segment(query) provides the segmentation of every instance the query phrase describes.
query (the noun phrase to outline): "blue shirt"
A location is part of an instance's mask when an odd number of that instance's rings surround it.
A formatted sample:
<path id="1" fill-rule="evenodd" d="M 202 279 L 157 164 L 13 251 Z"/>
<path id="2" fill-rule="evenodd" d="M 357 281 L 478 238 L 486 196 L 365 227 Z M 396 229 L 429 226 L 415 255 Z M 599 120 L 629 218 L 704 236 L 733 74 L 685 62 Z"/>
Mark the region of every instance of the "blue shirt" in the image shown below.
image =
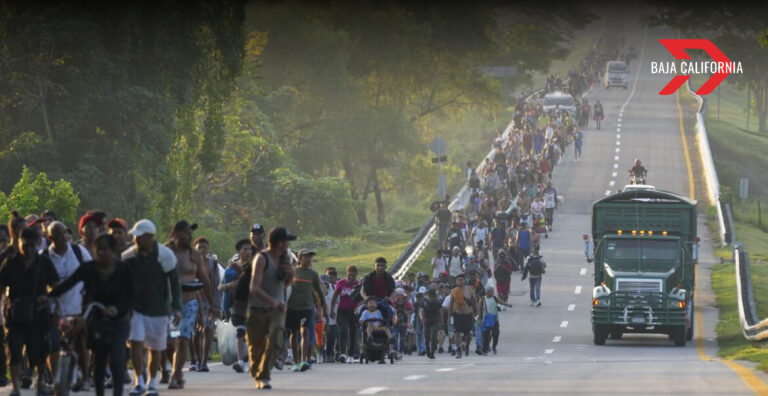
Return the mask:
<path id="1" fill-rule="evenodd" d="M 232 266 L 231 264 L 224 272 L 224 277 L 222 283 L 226 284 L 234 281 L 238 278 L 242 271 L 239 271 Z M 222 298 L 222 310 L 227 310 L 231 307 L 233 303 L 234 291 L 230 290 L 224 292 Z"/>
<path id="2" fill-rule="evenodd" d="M 518 233 L 518 248 L 526 250 L 530 249 L 530 232 L 527 228 L 526 230 L 520 230 Z"/>
<path id="3" fill-rule="evenodd" d="M 378 309 L 374 312 L 371 312 L 367 309 L 363 311 L 363 312 L 360 318 L 360 322 L 361 324 L 368 320 L 373 319 L 380 319 L 377 321 L 373 321 L 369 322 L 375 327 L 380 327 L 383 323 L 383 317 L 381 313 Z"/>
<path id="4" fill-rule="evenodd" d="M 577 146 L 581 146 L 583 142 L 583 136 L 584 136 L 583 132 L 579 131 L 578 130 L 575 134 L 575 143 Z"/>

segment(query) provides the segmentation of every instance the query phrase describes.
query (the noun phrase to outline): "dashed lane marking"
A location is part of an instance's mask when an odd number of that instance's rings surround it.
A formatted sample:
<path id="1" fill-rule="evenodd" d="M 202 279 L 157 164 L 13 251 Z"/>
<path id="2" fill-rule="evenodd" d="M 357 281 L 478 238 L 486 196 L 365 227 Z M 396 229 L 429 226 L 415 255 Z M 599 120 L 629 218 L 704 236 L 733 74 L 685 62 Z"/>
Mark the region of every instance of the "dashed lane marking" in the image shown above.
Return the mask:
<path id="1" fill-rule="evenodd" d="M 562 339 L 562 337 L 560 336 L 555 336 L 552 341 L 554 343 L 559 343 Z"/>
<path id="2" fill-rule="evenodd" d="M 373 395 L 385 390 L 389 388 L 386 387 L 370 387 L 362 390 L 357 393 L 357 394 L 362 395 Z"/>
<path id="3" fill-rule="evenodd" d="M 615 184 L 615 180 L 614 182 L 613 180 L 609 182 L 609 186 L 614 186 Z"/>
<path id="4" fill-rule="evenodd" d="M 619 159 L 619 156 L 615 156 L 614 159 L 616 161 L 620 160 Z"/>
<path id="5" fill-rule="evenodd" d="M 442 368 L 434 370 L 437 372 L 449 372 L 454 371 L 457 369 L 455 368 Z"/>
<path id="6" fill-rule="evenodd" d="M 587 271 L 587 268 L 581 268 L 580 273 L 580 275 L 586 275 Z"/>
<path id="7" fill-rule="evenodd" d="M 612 177 L 617 177 L 617 172 L 612 172 Z"/>
<path id="8" fill-rule="evenodd" d="M 616 138 L 619 139 L 621 138 L 621 134 L 617 133 Z"/>
<path id="9" fill-rule="evenodd" d="M 554 349 L 547 349 L 546 351 L 545 349 L 545 354 L 552 354 L 554 351 Z"/>
<path id="10" fill-rule="evenodd" d="M 580 285 L 579 285 L 575 287 L 575 289 L 574 293 L 577 294 L 581 294 L 582 290 L 582 286 Z"/>
<path id="11" fill-rule="evenodd" d="M 615 164 L 613 165 L 614 169 L 616 169 L 620 166 L 617 164 Z"/>
<path id="12" fill-rule="evenodd" d="M 574 311 L 575 309 L 575 304 L 570 304 L 568 307 L 568 311 Z"/>
<path id="13" fill-rule="evenodd" d="M 403 380 L 410 381 L 414 381 L 422 379 L 428 377 L 425 375 L 411 375 L 403 378 Z"/>
<path id="14" fill-rule="evenodd" d="M 561 328 L 567 328 L 569 323 L 568 321 L 562 321 L 560 325 Z"/>
<path id="15" fill-rule="evenodd" d="M 605 194 L 606 196 L 611 195 L 611 191 L 610 190 L 606 190 Z"/>

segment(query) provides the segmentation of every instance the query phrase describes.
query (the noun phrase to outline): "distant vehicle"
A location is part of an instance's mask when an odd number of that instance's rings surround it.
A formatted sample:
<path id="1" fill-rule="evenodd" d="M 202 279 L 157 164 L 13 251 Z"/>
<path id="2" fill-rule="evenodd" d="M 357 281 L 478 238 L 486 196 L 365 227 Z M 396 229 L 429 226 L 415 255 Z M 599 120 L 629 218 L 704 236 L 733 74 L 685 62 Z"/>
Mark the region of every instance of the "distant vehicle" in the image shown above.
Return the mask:
<path id="1" fill-rule="evenodd" d="M 603 79 L 603 86 L 607 89 L 613 86 L 620 86 L 626 89 L 628 88 L 629 72 L 629 68 L 625 62 L 621 61 L 608 61 L 607 63 Z"/>
<path id="2" fill-rule="evenodd" d="M 641 191 L 650 190 L 656 190 L 655 186 L 651 185 L 639 184 L 629 184 L 624 186 L 622 192 L 643 190 Z"/>
<path id="3" fill-rule="evenodd" d="M 635 185 L 631 190 L 613 194 L 594 203 L 592 207 L 592 238 L 584 234 L 586 261 L 594 263 L 594 282 L 591 317 L 595 345 L 604 345 L 608 337 L 617 341 L 626 333 L 666 333 L 676 346 L 683 346 L 694 337 L 694 309 L 695 265 L 698 260 L 696 201 L 672 193 Z"/>
<path id="4" fill-rule="evenodd" d="M 575 101 L 571 95 L 560 91 L 556 91 L 546 95 L 543 100 L 542 103 L 543 110 L 548 113 L 556 110 L 567 112 L 571 117 L 575 117 L 576 113 L 576 106 Z"/>

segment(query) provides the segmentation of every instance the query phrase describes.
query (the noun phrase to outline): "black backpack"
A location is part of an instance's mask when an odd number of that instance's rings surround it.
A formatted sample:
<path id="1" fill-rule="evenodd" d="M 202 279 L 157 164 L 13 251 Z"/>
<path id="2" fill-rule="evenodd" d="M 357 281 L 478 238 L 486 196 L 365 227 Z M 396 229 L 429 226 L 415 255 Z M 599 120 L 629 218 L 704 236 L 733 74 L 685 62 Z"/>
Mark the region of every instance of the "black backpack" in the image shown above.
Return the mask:
<path id="1" fill-rule="evenodd" d="M 541 275 L 545 273 L 545 263 L 541 260 L 541 256 L 535 255 L 531 255 L 528 259 L 528 270 L 531 276 L 536 276 Z"/>
<path id="2" fill-rule="evenodd" d="M 70 243 L 70 246 L 80 265 L 82 265 L 84 260 L 83 257 L 82 252 L 80 249 L 80 245 Z M 41 254 L 46 257 L 49 257 L 49 251 L 46 247 L 46 249 L 42 249 L 42 250 Z"/>
<path id="3" fill-rule="evenodd" d="M 241 265 L 242 271 L 237 281 L 238 282 L 235 290 L 234 297 L 234 301 L 243 302 L 247 302 L 249 298 L 250 294 L 250 286 L 252 275 L 252 270 L 251 270 L 254 259 L 252 259 L 247 263 Z M 266 256 L 264 252 L 259 252 L 260 255 L 265 255 L 266 262 L 264 272 L 268 268 L 269 260 Z"/>

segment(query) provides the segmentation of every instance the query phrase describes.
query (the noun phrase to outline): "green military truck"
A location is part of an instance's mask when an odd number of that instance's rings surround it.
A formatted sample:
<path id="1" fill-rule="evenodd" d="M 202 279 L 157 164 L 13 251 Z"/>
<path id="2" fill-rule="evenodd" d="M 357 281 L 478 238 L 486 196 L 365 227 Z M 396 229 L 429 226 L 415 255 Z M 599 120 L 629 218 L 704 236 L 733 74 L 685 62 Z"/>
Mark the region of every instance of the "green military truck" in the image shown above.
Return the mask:
<path id="1" fill-rule="evenodd" d="M 693 338 L 694 312 L 695 265 L 698 259 L 696 201 L 671 193 L 649 188 L 631 190 L 610 195 L 594 203 L 592 207 L 592 239 L 585 235 L 587 260 L 594 263 L 594 285 L 592 303 L 592 322 L 595 345 L 604 345 L 608 337 L 617 340 L 625 333 L 667 333 L 676 346 L 683 346 Z"/>

